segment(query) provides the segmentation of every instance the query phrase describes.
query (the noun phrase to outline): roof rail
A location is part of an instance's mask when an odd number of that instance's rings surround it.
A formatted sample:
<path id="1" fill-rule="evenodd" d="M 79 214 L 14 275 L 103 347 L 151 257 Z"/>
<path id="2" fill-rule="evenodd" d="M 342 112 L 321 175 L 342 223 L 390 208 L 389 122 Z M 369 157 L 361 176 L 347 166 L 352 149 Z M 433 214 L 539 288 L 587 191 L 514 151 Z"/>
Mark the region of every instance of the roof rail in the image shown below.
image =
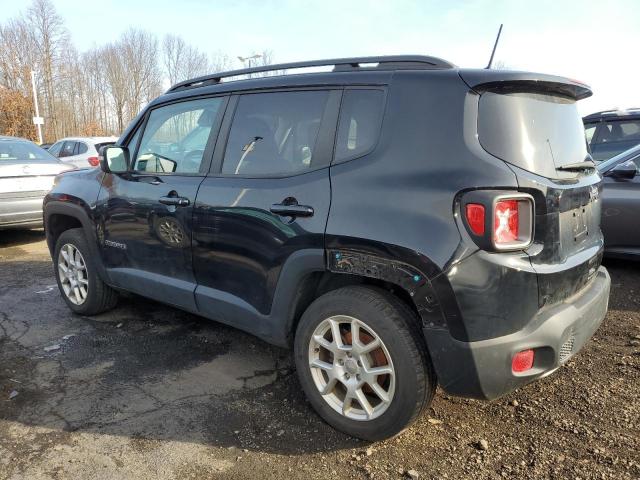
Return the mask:
<path id="1" fill-rule="evenodd" d="M 632 113 L 639 112 L 640 108 L 636 107 L 630 107 L 632 108 L 618 109 L 611 109 L 595 112 L 587 115 L 583 118 L 603 116 L 604 115 L 616 115 L 621 116 Z"/>
<path id="2" fill-rule="evenodd" d="M 436 57 L 413 55 L 399 55 L 397 56 L 379 56 L 331 59 L 267 65 L 216 73 L 195 78 L 180 82 L 172 86 L 166 93 L 173 92 L 178 90 L 220 83 L 223 78 L 225 78 L 264 72 L 327 66 L 334 66 L 334 71 L 377 70 L 424 69 L 444 69 L 455 68 L 454 64 Z"/>

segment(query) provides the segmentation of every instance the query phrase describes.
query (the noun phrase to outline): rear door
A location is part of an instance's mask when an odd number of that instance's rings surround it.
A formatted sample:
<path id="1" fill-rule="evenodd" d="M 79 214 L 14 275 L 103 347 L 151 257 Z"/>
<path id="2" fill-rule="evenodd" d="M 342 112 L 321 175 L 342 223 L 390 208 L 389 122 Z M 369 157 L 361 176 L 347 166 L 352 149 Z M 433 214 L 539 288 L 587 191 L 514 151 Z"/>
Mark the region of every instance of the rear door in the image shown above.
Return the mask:
<path id="1" fill-rule="evenodd" d="M 604 179 L 602 222 L 602 229 L 604 233 L 607 252 L 636 252 L 640 252 L 640 228 L 631 228 L 638 222 L 640 207 L 640 155 L 630 159 L 636 164 L 637 170 L 636 176 L 631 179 L 617 179 L 605 174 Z M 622 160 L 618 163 L 624 163 L 629 160 Z"/>
<path id="2" fill-rule="evenodd" d="M 242 321 L 231 314 L 227 318 L 221 304 L 236 304 L 247 310 L 265 315 L 269 313 L 281 272 L 307 252 L 313 252 L 324 263 L 324 234 L 330 203 L 329 170 L 341 91 L 322 89 L 247 94 L 234 97 L 225 121 L 228 130 L 218 143 L 211 173 L 204 181 L 199 191 L 194 213 L 194 262 L 197 284 L 196 298 L 201 311 L 222 321 L 234 323 Z"/>
<path id="3" fill-rule="evenodd" d="M 72 156 L 65 158 L 66 161 L 73 163 L 76 167 L 81 168 L 88 168 L 94 166 L 89 163 L 87 159 L 88 157 L 88 146 L 85 142 L 81 141 L 76 141 Z"/>
<path id="4" fill-rule="evenodd" d="M 99 236 L 103 261 L 114 284 L 128 290 L 195 312 L 194 294 L 195 284 L 191 247 L 193 224 L 193 208 L 199 187 L 208 169 L 220 122 L 227 100 L 226 96 L 188 100 L 158 106 L 148 111 L 143 124 L 128 142 L 132 163 L 130 171 L 122 174 L 105 174 L 100 192 L 98 210 L 100 215 Z M 185 144 L 184 140 L 195 130 L 204 131 L 197 141 Z"/>

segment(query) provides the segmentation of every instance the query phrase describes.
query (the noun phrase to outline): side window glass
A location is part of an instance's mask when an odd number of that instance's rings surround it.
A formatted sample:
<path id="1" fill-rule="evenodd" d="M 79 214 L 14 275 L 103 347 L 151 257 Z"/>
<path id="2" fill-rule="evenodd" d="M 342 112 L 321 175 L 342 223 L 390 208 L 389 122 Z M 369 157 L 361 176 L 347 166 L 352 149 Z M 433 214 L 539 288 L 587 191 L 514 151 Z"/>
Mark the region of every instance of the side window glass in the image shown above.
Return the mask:
<path id="1" fill-rule="evenodd" d="M 58 156 L 58 157 L 62 158 L 65 157 L 72 156 L 74 151 L 76 142 L 70 141 L 65 141 L 61 150 Z"/>
<path id="2" fill-rule="evenodd" d="M 585 132 L 586 140 L 588 145 L 591 145 L 596 128 L 596 124 L 592 125 L 589 125 L 585 127 Z"/>
<path id="3" fill-rule="evenodd" d="M 637 141 L 640 143 L 640 121 L 631 121 L 629 122 L 621 122 L 620 125 L 622 136 L 622 140 L 627 141 Z"/>
<path id="4" fill-rule="evenodd" d="M 59 157 L 59 154 L 62 148 L 64 142 L 56 142 L 55 144 L 51 146 L 48 150 L 48 152 L 54 156 Z"/>
<path id="5" fill-rule="evenodd" d="M 222 98 L 210 98 L 177 103 L 154 109 L 150 115 L 135 159 L 134 170 L 145 172 L 185 174 L 199 173 L 205 148 L 222 102 Z M 129 143 L 134 149 L 137 132 Z"/>
<path id="6" fill-rule="evenodd" d="M 222 167 L 222 172 L 226 174 L 247 175 L 262 175 L 295 174 L 312 168 L 314 151 L 323 115 L 329 96 L 329 91 L 295 91 L 244 95 L 239 99 L 229 135 Z"/>
<path id="7" fill-rule="evenodd" d="M 138 144 L 139 139 L 141 134 L 142 128 L 140 125 L 136 130 L 134 134 L 129 140 L 127 144 L 128 150 L 129 150 L 129 154 L 132 156 L 136 153 L 135 150 Z"/>
<path id="8" fill-rule="evenodd" d="M 77 150 L 76 154 L 83 154 L 87 152 L 88 150 L 88 148 L 86 144 L 82 142 L 77 142 Z"/>
<path id="9" fill-rule="evenodd" d="M 384 92 L 380 90 L 358 90 L 345 90 L 343 96 L 336 142 L 335 157 L 335 162 L 341 162 L 367 154 L 377 143 L 384 110 Z"/>

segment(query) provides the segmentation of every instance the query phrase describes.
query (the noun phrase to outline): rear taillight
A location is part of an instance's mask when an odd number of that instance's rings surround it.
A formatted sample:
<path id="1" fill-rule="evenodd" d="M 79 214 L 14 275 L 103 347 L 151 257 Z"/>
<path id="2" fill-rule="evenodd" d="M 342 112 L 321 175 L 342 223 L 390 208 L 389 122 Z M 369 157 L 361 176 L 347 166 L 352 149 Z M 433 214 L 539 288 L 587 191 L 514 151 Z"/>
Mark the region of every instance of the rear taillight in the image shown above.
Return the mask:
<path id="1" fill-rule="evenodd" d="M 517 240 L 519 231 L 519 223 L 518 202 L 515 200 L 500 200 L 495 203 L 494 214 L 494 228 L 493 235 L 496 244 L 507 244 Z"/>
<path id="2" fill-rule="evenodd" d="M 94 167 L 98 166 L 99 164 L 99 159 L 98 157 L 94 157 L 92 156 L 87 159 L 89 164 Z"/>
<path id="3" fill-rule="evenodd" d="M 497 250 L 514 250 L 523 248 L 529 245 L 532 241 L 533 219 L 533 200 L 527 195 L 514 197 L 500 196 L 494 201 L 493 210 L 493 220 L 492 243 Z"/>
<path id="4" fill-rule="evenodd" d="M 462 212 L 467 229 L 475 243 L 481 248 L 488 251 L 506 251 L 520 250 L 528 247 L 532 243 L 533 233 L 534 203 L 530 195 L 518 192 L 507 194 L 503 191 L 487 190 L 474 190 L 464 194 L 462 201 Z"/>
<path id="5" fill-rule="evenodd" d="M 466 205 L 465 213 L 467 222 L 470 228 L 475 235 L 484 235 L 485 231 L 485 208 L 482 204 L 470 203 Z"/>

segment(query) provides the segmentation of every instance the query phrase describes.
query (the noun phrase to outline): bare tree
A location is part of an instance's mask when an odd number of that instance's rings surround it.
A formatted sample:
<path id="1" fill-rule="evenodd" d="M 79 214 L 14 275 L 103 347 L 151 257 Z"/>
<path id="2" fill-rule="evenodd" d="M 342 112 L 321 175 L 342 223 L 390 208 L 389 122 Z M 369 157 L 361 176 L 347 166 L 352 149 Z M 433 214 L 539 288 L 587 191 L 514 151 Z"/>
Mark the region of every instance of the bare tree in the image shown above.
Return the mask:
<path id="1" fill-rule="evenodd" d="M 214 73 L 229 70 L 232 68 L 233 63 L 230 57 L 226 54 L 220 51 L 217 51 L 212 54 L 210 62 L 210 73 Z"/>
<path id="2" fill-rule="evenodd" d="M 258 58 L 255 66 L 268 66 L 274 64 L 274 55 L 272 50 L 264 50 L 259 53 L 259 58 Z M 270 70 L 272 71 L 261 72 L 256 74 L 256 76 L 272 76 L 285 74 L 283 70 Z"/>
<path id="3" fill-rule="evenodd" d="M 186 43 L 182 37 L 170 34 L 164 37 L 162 45 L 163 49 L 163 61 L 166 73 L 169 81 L 172 85 L 184 80 L 204 75 L 210 72 L 211 68 L 206 54 L 200 51 L 196 48 Z"/>
<path id="4" fill-rule="evenodd" d="M 56 93 L 55 82 L 61 51 L 65 47 L 69 45 L 69 36 L 62 19 L 56 12 L 51 0 L 32 0 L 32 4 L 27 10 L 26 21 L 33 38 L 34 44 L 39 56 L 39 67 L 44 90 L 45 112 L 49 118 L 49 129 L 57 138 L 62 132 L 58 125 L 58 120 L 55 107 L 55 99 Z"/>
<path id="5" fill-rule="evenodd" d="M 100 51 L 100 55 L 104 68 L 104 73 L 108 92 L 113 103 L 114 111 L 116 119 L 116 124 L 118 131 L 124 130 L 125 114 L 125 109 L 127 104 L 128 92 L 128 81 L 126 71 L 126 67 L 122 58 L 117 44 L 112 44 L 105 47 Z"/>
<path id="6" fill-rule="evenodd" d="M 30 72 L 38 63 L 38 58 L 34 42 L 27 23 L 23 18 L 10 19 L 5 25 L 0 25 L 0 84 L 9 89 L 16 90 L 26 94 L 31 93 L 31 81 Z"/>
<path id="7" fill-rule="evenodd" d="M 158 43 L 156 38 L 150 33 L 130 27 L 122 36 L 118 43 L 127 76 L 127 93 L 128 115 L 131 119 L 138 113 L 142 106 L 161 93 L 161 75 L 158 64 Z"/>
<path id="8" fill-rule="evenodd" d="M 186 79 L 233 68 L 233 63 L 228 55 L 219 51 L 209 55 L 175 35 L 165 35 L 160 45 L 156 36 L 143 30 L 130 28 L 115 42 L 95 47 L 83 53 L 76 51 L 62 18 L 57 13 L 51 0 L 32 0 L 24 13 L 0 23 L 0 134 L 11 133 L 32 136 L 36 133 L 30 118 L 33 116 L 31 70 L 38 72 L 36 89 L 45 123 L 45 140 L 52 141 L 64 136 L 83 134 L 121 133 L 132 118 L 152 99 L 161 93 L 163 79 L 173 84 Z M 272 63 L 273 53 L 266 49 L 254 65 L 268 65 Z"/>

